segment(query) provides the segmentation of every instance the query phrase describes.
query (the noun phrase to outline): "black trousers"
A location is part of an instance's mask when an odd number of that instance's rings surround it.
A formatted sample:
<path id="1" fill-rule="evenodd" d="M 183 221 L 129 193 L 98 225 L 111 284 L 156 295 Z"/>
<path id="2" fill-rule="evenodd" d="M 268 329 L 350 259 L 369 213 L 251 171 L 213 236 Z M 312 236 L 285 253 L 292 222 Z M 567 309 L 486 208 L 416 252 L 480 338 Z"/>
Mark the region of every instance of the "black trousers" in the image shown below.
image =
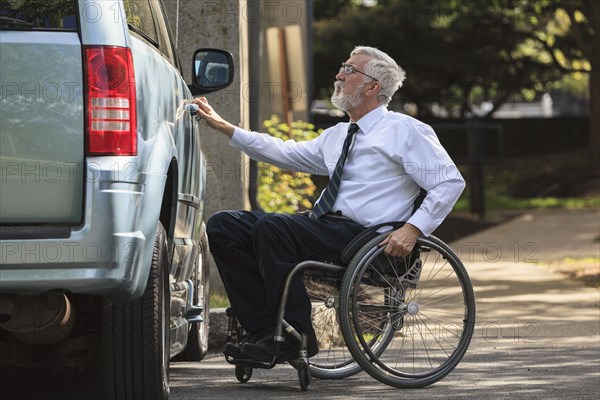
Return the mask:
<path id="1" fill-rule="evenodd" d="M 357 235 L 365 229 L 353 221 L 330 217 L 318 219 L 310 218 L 305 216 L 244 211 L 223 211 L 213 215 L 206 224 L 211 252 L 215 261 L 230 302 L 243 328 L 248 331 L 275 325 L 282 292 L 286 276 L 298 262 L 308 260 L 337 260 L 344 247 Z M 309 333 L 312 328 L 310 316 L 311 312 L 311 305 L 300 274 L 298 274 L 291 283 L 286 309 L 285 319 L 300 332 Z"/>

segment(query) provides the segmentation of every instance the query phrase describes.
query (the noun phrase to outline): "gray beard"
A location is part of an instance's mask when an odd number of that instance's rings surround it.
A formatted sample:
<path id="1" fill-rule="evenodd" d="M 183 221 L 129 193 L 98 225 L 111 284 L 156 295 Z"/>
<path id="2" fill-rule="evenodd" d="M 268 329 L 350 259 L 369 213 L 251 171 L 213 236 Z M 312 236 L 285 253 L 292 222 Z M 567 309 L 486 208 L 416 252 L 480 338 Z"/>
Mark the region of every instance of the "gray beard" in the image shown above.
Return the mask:
<path id="1" fill-rule="evenodd" d="M 334 85 L 334 91 L 331 97 L 331 101 L 334 106 L 339 109 L 345 112 L 359 105 L 361 101 L 361 91 L 365 84 L 361 84 L 352 94 L 348 95 L 342 93 L 341 90 L 343 86 L 336 82 Z M 340 85 L 340 91 L 338 94 L 337 89 Z"/>

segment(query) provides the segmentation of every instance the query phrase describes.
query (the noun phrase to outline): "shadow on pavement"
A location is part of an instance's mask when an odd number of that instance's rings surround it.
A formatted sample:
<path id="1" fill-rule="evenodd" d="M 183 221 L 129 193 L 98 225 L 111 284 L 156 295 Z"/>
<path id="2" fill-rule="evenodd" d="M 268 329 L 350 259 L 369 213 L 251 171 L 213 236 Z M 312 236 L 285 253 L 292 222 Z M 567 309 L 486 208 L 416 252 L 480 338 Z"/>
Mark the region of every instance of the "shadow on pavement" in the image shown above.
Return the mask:
<path id="1" fill-rule="evenodd" d="M 91 400 L 96 400 L 94 385 L 94 377 L 75 369 L 53 368 L 28 368 L 0 367 L 0 399 L 5 400 L 23 400 L 27 399 L 60 400 L 82 399 Z"/>
<path id="2" fill-rule="evenodd" d="M 339 399 L 387 399 L 408 398 L 412 400 L 427 399 L 505 399 L 509 398 L 528 399 L 593 399 L 600 391 L 600 381 L 598 377 L 598 350 L 591 348 L 574 348 L 567 351 L 546 346 L 525 345 L 515 346 L 511 340 L 502 340 L 491 346 L 479 346 L 469 351 L 459 366 L 448 376 L 441 381 L 428 387 L 419 389 L 397 389 L 380 383 L 363 373 L 343 380 L 314 380 L 308 393 L 300 391 L 294 370 L 288 366 L 280 366 L 268 371 L 255 371 L 255 375 L 248 383 L 240 384 L 235 378 L 232 366 L 225 366 L 221 358 L 213 357 L 196 366 L 189 363 L 175 364 L 172 385 L 172 399 L 297 399 L 316 398 Z"/>

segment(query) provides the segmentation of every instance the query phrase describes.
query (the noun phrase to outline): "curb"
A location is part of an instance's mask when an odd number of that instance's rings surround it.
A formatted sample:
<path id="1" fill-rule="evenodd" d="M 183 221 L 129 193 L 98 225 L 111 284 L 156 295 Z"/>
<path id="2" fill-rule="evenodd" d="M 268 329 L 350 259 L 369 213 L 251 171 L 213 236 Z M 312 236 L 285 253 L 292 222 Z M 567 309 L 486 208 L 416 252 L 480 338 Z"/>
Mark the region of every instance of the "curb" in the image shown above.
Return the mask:
<path id="1" fill-rule="evenodd" d="M 214 354 L 221 353 L 222 349 L 226 342 L 226 335 L 228 324 L 228 319 L 226 315 L 226 308 L 210 309 L 209 319 L 210 323 L 209 325 L 208 354 Z"/>

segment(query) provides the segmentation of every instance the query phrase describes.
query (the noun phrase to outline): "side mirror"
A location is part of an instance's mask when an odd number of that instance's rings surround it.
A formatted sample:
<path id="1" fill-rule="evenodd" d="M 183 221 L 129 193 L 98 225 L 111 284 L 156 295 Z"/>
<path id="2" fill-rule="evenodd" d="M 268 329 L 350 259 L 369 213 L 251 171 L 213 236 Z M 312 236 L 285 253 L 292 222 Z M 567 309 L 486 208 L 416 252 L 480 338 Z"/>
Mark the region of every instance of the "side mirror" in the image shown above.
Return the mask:
<path id="1" fill-rule="evenodd" d="M 188 86 L 193 95 L 200 95 L 220 90 L 230 85 L 233 80 L 234 70 L 233 55 L 227 51 L 216 49 L 201 48 L 195 51 L 193 59 L 192 72 L 193 84 Z"/>

